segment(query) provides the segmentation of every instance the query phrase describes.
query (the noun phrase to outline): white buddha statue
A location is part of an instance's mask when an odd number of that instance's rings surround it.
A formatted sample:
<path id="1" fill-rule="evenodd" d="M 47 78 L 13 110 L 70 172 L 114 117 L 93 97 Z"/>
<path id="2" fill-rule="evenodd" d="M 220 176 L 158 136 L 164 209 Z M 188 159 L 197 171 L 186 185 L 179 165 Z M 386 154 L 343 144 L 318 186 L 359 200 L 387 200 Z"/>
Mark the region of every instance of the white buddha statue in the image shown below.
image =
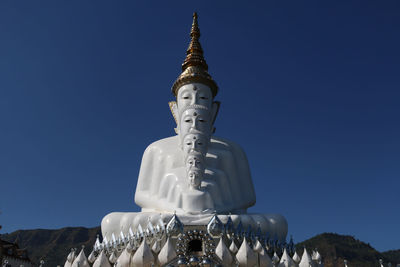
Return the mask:
<path id="1" fill-rule="evenodd" d="M 186 58 L 182 66 L 182 72 L 172 87 L 172 91 L 176 98 L 176 102 L 169 103 L 174 118 L 177 124 L 176 131 L 177 135 L 156 141 L 148 146 L 143 155 L 135 196 L 135 201 L 142 209 L 142 213 L 111 213 L 104 218 L 102 224 L 103 237 L 137 227 L 140 223 L 144 227 L 148 220 L 168 219 L 174 213 L 178 214 L 184 223 L 206 223 L 214 213 L 221 214 L 232 214 L 232 218 L 235 223 L 242 222 L 255 227 L 260 226 L 264 232 L 270 232 L 272 236 L 282 239 L 286 238 L 287 228 L 286 220 L 281 215 L 274 215 L 246 214 L 248 208 L 255 204 L 256 199 L 248 162 L 245 154 L 241 147 L 232 141 L 213 136 L 215 120 L 219 109 L 220 103 L 214 100 L 219 88 L 208 73 L 208 67 L 203 57 L 203 53 L 199 40 L 200 34 L 197 23 L 198 18 L 194 17 L 191 33 L 191 39 Z"/>
<path id="2" fill-rule="evenodd" d="M 212 136 L 210 139 L 212 124 L 217 113 L 217 104 L 212 102 L 213 100 L 210 87 L 201 83 L 188 83 L 178 88 L 177 101 L 172 107 L 177 123 L 178 135 L 157 141 L 150 145 L 144 153 L 135 196 L 135 202 L 145 211 L 165 211 L 181 213 L 243 212 L 255 203 L 255 195 L 247 159 L 242 149 L 236 144 L 228 140 Z M 190 187 L 187 177 L 185 158 L 191 157 L 191 150 L 200 154 L 204 154 L 204 159 L 196 158 L 204 161 L 205 170 L 199 188 Z M 207 96 L 206 100 L 201 98 L 201 96 Z M 211 112 L 207 107 L 214 108 Z M 198 106 L 202 108 L 191 108 Z"/>

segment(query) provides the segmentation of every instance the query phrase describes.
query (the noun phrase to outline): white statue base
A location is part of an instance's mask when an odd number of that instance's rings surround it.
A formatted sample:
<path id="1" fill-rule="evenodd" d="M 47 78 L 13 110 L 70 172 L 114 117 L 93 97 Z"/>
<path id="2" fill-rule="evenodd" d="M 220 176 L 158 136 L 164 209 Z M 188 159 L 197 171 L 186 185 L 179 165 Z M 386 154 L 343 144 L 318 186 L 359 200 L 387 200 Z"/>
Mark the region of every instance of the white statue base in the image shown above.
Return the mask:
<path id="1" fill-rule="evenodd" d="M 113 212 L 104 217 L 101 224 L 103 238 L 107 238 L 108 240 L 112 240 L 112 235 L 119 236 L 121 232 L 125 235 L 129 235 L 129 229 L 136 232 L 140 224 L 142 229 L 146 229 L 149 221 L 156 226 L 160 219 L 166 224 L 173 217 L 174 213 L 137 212 Z M 224 215 L 218 214 L 218 217 L 224 225 L 226 224 L 229 216 L 230 216 L 236 229 L 240 221 L 245 232 L 249 227 L 255 232 L 258 227 L 261 229 L 261 234 L 275 240 L 282 242 L 286 241 L 288 226 L 286 219 L 282 215 L 276 214 L 236 214 Z M 196 215 L 178 214 L 177 215 L 184 226 L 193 225 L 204 225 L 206 226 L 214 215 L 212 214 L 200 214 Z"/>

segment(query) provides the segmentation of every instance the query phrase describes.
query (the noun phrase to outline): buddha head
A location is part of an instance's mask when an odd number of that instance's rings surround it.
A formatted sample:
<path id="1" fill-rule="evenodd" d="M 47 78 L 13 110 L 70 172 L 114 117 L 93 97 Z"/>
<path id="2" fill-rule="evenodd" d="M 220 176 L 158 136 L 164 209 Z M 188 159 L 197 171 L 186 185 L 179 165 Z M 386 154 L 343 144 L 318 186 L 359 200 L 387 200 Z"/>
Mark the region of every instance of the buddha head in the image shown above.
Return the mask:
<path id="1" fill-rule="evenodd" d="M 182 150 L 184 154 L 184 158 L 186 159 L 192 151 L 196 151 L 200 153 L 204 156 L 206 155 L 208 147 L 209 139 L 209 137 L 200 133 L 189 133 L 184 136 L 183 141 L 181 145 Z"/>
<path id="2" fill-rule="evenodd" d="M 205 106 L 197 105 L 191 105 L 183 109 L 180 115 L 179 126 L 178 134 L 182 137 L 189 133 L 201 133 L 205 135 L 211 135 L 212 124 L 210 111 Z"/>
<path id="3" fill-rule="evenodd" d="M 189 83 L 191 84 L 186 84 L 179 88 L 176 96 L 178 108 L 178 113 L 181 113 L 182 109 L 187 106 L 194 105 L 199 105 L 207 107 L 209 109 L 213 108 L 212 107 L 213 96 L 210 88 L 204 84 L 198 83 Z"/>
<path id="4" fill-rule="evenodd" d="M 188 171 L 187 177 L 188 176 L 190 188 L 195 189 L 199 189 L 201 185 L 202 178 L 204 171 L 202 172 L 198 170 L 197 171 L 196 169 Z"/>
<path id="5" fill-rule="evenodd" d="M 203 154 L 199 152 L 192 150 L 191 150 L 186 159 L 186 162 L 187 176 L 189 180 L 189 184 L 192 189 L 199 189 L 202 182 L 205 169 L 205 160 Z"/>
<path id="6" fill-rule="evenodd" d="M 203 170 L 204 172 L 205 166 L 205 160 L 204 155 L 196 151 L 192 150 L 187 156 L 186 161 L 186 165 L 187 171 L 194 170 L 194 169 Z"/>

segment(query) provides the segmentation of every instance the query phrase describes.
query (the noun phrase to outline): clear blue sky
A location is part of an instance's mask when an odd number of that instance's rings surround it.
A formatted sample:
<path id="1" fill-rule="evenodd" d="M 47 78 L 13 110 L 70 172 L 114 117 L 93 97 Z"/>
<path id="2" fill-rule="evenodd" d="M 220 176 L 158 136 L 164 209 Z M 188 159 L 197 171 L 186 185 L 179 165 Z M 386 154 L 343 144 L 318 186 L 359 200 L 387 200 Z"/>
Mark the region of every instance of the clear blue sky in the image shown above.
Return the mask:
<path id="1" fill-rule="evenodd" d="M 166 102 L 174 100 L 169 88 L 179 73 L 188 43 L 193 10 L 198 12 L 202 43 L 211 74 L 221 87 L 217 99 L 223 102 L 216 123 L 216 134 L 239 143 L 247 153 L 257 194 L 257 204 L 249 211 L 282 213 L 289 221 L 289 232 L 299 242 L 321 232 L 334 232 L 353 235 L 381 250 L 399 249 L 400 193 L 400 1 L 265 1 L 246 3 L 242 1 L 197 1 L 161 1 L 157 2 L 131 1 L 39 1 L 0 1 L 0 173 L 1 185 L 0 202 L 2 233 L 19 229 L 58 228 L 69 226 L 98 226 L 104 215 L 112 211 L 139 211 L 133 200 L 142 154 L 147 145 L 156 140 L 173 135 L 174 123 Z"/>

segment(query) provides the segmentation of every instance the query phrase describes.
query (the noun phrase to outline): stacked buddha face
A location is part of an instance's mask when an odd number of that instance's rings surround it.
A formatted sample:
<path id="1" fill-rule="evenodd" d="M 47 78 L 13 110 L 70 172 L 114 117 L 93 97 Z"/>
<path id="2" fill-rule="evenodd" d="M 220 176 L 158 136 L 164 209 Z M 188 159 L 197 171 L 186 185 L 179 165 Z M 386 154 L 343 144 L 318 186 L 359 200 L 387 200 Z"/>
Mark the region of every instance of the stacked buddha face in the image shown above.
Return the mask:
<path id="1" fill-rule="evenodd" d="M 181 148 L 184 154 L 187 176 L 191 189 L 200 189 L 205 169 L 205 159 L 213 128 L 213 124 L 218 108 L 218 104 L 213 102 L 213 96 L 211 90 L 208 86 L 198 83 L 188 84 L 181 87 L 178 92 L 176 106 L 171 108 L 177 121 L 177 132 L 179 135 Z"/>

